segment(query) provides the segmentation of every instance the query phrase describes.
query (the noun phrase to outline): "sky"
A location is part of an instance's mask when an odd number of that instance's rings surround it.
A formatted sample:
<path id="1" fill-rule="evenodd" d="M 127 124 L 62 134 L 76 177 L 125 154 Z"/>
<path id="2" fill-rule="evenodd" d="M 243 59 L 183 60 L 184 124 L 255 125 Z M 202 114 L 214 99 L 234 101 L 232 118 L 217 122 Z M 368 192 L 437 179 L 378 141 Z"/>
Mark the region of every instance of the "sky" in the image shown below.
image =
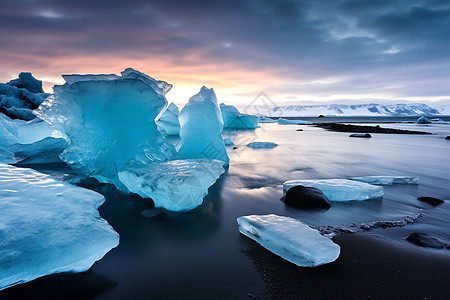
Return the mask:
<path id="1" fill-rule="evenodd" d="M 167 95 L 169 102 L 184 103 L 203 86 L 213 87 L 220 102 L 245 105 L 251 103 L 262 92 L 279 105 L 289 104 L 340 103 L 377 103 L 434 102 L 450 99 L 450 1 L 430 0 L 325 0 L 321 1 L 261 0 L 232 0 L 226 1 L 208 0 L 176 1 L 116 0 L 0 0 L 0 32 L 2 39 L 0 50 L 0 83 L 16 78 L 21 71 L 31 71 L 35 77 L 44 81 L 45 90 L 50 92 L 53 85 L 63 83 L 62 74 L 84 74 L 119 73 L 128 66 L 175 86 Z"/>

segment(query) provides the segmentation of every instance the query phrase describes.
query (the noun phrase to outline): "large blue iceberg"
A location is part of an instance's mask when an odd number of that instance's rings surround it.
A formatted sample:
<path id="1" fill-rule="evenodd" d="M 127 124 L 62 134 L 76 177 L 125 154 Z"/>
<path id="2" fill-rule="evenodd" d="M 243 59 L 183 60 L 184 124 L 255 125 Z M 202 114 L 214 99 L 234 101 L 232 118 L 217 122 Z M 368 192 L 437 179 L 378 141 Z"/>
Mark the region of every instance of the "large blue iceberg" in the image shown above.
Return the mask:
<path id="1" fill-rule="evenodd" d="M 180 132 L 180 139 L 176 147 L 179 155 L 183 158 L 208 158 L 223 161 L 225 165 L 228 165 L 229 159 L 222 136 L 223 126 L 223 122 L 221 112 L 213 89 L 202 87 L 199 93 L 191 97 L 188 102 L 182 110 L 179 117 L 181 127 Z"/>
<path id="2" fill-rule="evenodd" d="M 10 286 L 26 282 L 45 275 L 61 272 L 80 272 L 88 270 L 93 264 L 119 243 L 119 236 L 107 222 L 99 216 L 97 209 L 105 200 L 103 196 L 93 191 L 60 182 L 49 176 L 30 169 L 20 168 L 0 163 L 0 209 L 1 213 L 0 222 L 0 290 Z"/>
<path id="3" fill-rule="evenodd" d="M 118 189 L 127 190 L 117 177 L 119 172 L 125 170 L 125 165 L 132 161 L 145 163 L 158 162 L 163 162 L 177 157 L 173 146 L 165 142 L 155 123 L 155 119 L 167 103 L 165 95 L 173 86 L 163 81 L 158 81 L 144 74 L 129 68 L 122 72 L 122 76 L 112 75 L 62 75 L 67 83 L 54 87 L 54 95 L 50 97 L 42 104 L 37 112 L 38 116 L 63 133 L 69 141 L 69 145 L 61 155 L 62 160 L 68 164 L 79 173 L 88 177 L 93 177 L 102 182 L 113 183 Z"/>
<path id="4" fill-rule="evenodd" d="M 258 127 L 259 120 L 258 116 L 241 113 L 237 108 L 231 105 L 227 105 L 221 102 L 220 107 L 224 124 L 224 128 L 243 129 L 254 129 Z"/>

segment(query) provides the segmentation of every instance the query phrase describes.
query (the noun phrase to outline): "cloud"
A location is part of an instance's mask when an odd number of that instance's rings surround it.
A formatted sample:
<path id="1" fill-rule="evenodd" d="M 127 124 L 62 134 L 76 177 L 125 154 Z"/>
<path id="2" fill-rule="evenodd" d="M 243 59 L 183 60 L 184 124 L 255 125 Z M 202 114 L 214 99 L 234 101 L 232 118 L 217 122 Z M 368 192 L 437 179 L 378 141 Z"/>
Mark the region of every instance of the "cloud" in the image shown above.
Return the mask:
<path id="1" fill-rule="evenodd" d="M 5 41 L 0 50 L 0 64 L 4 67 L 0 74 L 0 81 L 6 81 L 21 70 L 33 71 L 47 78 L 57 78 L 61 73 L 90 72 L 118 72 L 128 65 L 154 75 L 160 74 L 176 81 L 171 83 L 182 86 L 184 91 L 194 89 L 203 80 L 230 101 L 247 101 L 262 90 L 287 99 L 298 99 L 302 94 L 312 98 L 331 97 L 345 94 L 366 97 L 382 92 L 393 97 L 450 97 L 450 89 L 444 84 L 450 77 L 450 6 L 447 1 L 388 1 L 382 0 L 364 1 L 326 0 L 322 1 L 216 0 L 175 1 L 115 0 L 88 1 L 28 0 L 5 0 L 0 13 L 0 33 Z M 324 84 L 304 84 L 308 82 L 320 82 L 327 78 L 342 78 L 339 82 Z"/>

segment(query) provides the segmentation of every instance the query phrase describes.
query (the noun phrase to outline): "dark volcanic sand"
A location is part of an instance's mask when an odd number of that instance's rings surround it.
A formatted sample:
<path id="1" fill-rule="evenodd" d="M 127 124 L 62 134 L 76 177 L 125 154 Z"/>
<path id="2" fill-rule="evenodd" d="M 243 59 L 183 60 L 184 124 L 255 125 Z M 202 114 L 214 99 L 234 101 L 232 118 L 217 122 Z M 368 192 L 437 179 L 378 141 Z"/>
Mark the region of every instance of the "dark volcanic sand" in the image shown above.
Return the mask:
<path id="1" fill-rule="evenodd" d="M 302 268 L 288 262 L 275 255 L 256 244 L 244 253 L 253 261 L 256 268 L 261 274 L 267 286 L 261 297 L 269 299 L 450 299 L 450 256 L 448 250 L 431 250 L 404 243 L 388 240 L 365 233 L 357 234 L 346 234 L 338 236 L 332 239 L 342 247 L 340 257 L 333 263 L 314 268 Z"/>
<path id="2" fill-rule="evenodd" d="M 432 134 L 428 132 L 416 131 L 387 128 L 383 128 L 379 126 L 357 125 L 346 124 L 336 123 L 317 123 L 313 125 L 332 131 L 344 132 L 365 133 L 373 133 L 396 134 Z"/>

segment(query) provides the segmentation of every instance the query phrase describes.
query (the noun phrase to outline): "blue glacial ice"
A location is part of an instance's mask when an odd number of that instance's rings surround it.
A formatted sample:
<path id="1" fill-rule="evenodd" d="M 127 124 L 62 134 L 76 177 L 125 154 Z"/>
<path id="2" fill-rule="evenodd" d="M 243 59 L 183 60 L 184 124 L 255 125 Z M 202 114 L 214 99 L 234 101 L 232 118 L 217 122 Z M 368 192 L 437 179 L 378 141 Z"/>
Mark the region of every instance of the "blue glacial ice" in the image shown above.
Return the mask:
<path id="1" fill-rule="evenodd" d="M 322 236 L 317 230 L 313 229 L 301 221 L 286 217 L 271 214 L 269 215 L 254 215 L 239 217 L 237 220 L 239 227 L 239 231 L 246 236 L 254 240 L 270 251 L 299 266 L 306 267 L 313 267 L 329 263 L 334 261 L 339 257 L 340 251 L 340 247 L 329 238 Z"/>
<path id="2" fill-rule="evenodd" d="M 224 141 L 225 146 L 233 146 L 234 144 L 234 143 L 231 139 L 227 138 L 225 138 Z"/>
<path id="3" fill-rule="evenodd" d="M 119 243 L 119 236 L 107 222 L 99 216 L 97 209 L 105 200 L 103 196 L 93 191 L 71 185 L 58 181 L 51 177 L 33 170 L 0 164 L 0 209 L 1 213 L 0 224 L 0 290 L 10 286 L 26 282 L 45 275 L 62 272 L 80 272 L 88 270 L 91 266 Z"/>
<path id="4" fill-rule="evenodd" d="M 298 120 L 293 119 L 295 120 L 280 118 L 277 121 L 279 125 L 287 125 L 294 124 L 299 125 L 297 124 L 305 125 L 309 125 L 314 124 L 310 121 Z"/>
<path id="5" fill-rule="evenodd" d="M 249 143 L 247 146 L 251 148 L 257 149 L 270 148 L 274 148 L 278 146 L 278 144 L 271 142 L 251 142 L 253 143 Z"/>
<path id="6" fill-rule="evenodd" d="M 118 178 L 118 172 L 123 171 L 126 164 L 132 161 L 145 163 L 156 162 L 163 162 L 177 157 L 175 150 L 172 145 L 165 142 L 154 120 L 167 104 L 165 96 L 172 86 L 164 81 L 157 81 L 149 76 L 129 68 L 119 75 L 62 75 L 66 82 L 64 85 L 54 86 L 54 95 L 48 98 L 38 109 L 37 115 L 51 125 L 53 129 L 58 130 L 67 137 L 69 145 L 61 155 L 62 159 L 81 175 L 95 178 L 100 181 L 114 184 L 117 188 L 127 191 Z"/>
<path id="7" fill-rule="evenodd" d="M 165 132 L 169 135 L 179 135 L 180 129 L 180 124 L 178 118 L 179 114 L 179 110 L 177 106 L 173 103 L 170 103 L 170 104 L 167 108 L 162 114 L 156 122 L 161 131 Z"/>
<path id="8" fill-rule="evenodd" d="M 29 73 L 24 72 L 19 74 L 19 78 L 12 80 L 6 84 L 0 83 L 0 112 L 1 112 L 12 118 L 26 120 L 31 120 L 35 118 L 33 112 L 45 99 L 48 95 L 42 90 L 42 82 L 36 79 Z"/>
<path id="9" fill-rule="evenodd" d="M 367 183 L 377 185 L 383 185 L 404 184 L 411 184 L 415 185 L 418 184 L 419 179 L 418 177 L 408 176 L 361 176 L 357 177 L 353 177 L 349 178 L 349 179 Z"/>
<path id="10" fill-rule="evenodd" d="M 264 117 L 260 117 L 259 123 L 277 123 L 277 120 L 275 120 L 271 118 Z"/>
<path id="11" fill-rule="evenodd" d="M 422 116 L 415 122 L 418 124 L 428 124 L 432 123 L 429 119 L 423 116 Z"/>
<path id="12" fill-rule="evenodd" d="M 284 193 L 292 187 L 302 185 L 300 186 L 314 187 L 322 191 L 330 201 L 342 201 L 365 200 L 373 199 L 382 197 L 384 192 L 383 187 L 353 180 L 341 179 L 312 179 L 308 180 L 296 180 L 286 181 L 283 185 Z"/>
<path id="13" fill-rule="evenodd" d="M 180 130 L 180 139 L 176 146 L 179 155 L 183 158 L 208 158 L 223 161 L 225 165 L 228 165 L 229 159 L 222 136 L 223 126 L 223 121 L 220 109 L 213 89 L 202 87 L 199 93 L 191 97 L 180 113 L 179 118 L 181 127 Z"/>
<path id="14" fill-rule="evenodd" d="M 175 211 L 185 211 L 193 209 L 202 204 L 203 200 L 207 193 L 210 186 L 224 173 L 223 162 L 221 161 L 209 159 L 184 159 L 158 163 L 152 163 L 144 165 L 139 163 L 130 163 L 124 171 L 119 172 L 119 179 L 130 191 L 140 195 L 144 198 L 152 198 L 156 207 L 162 207 L 168 210 Z"/>
<path id="15" fill-rule="evenodd" d="M 259 120 L 258 116 L 241 113 L 237 108 L 231 105 L 227 105 L 221 102 L 220 107 L 222 116 L 224 124 L 224 128 L 245 129 L 254 129 L 258 127 Z"/>

